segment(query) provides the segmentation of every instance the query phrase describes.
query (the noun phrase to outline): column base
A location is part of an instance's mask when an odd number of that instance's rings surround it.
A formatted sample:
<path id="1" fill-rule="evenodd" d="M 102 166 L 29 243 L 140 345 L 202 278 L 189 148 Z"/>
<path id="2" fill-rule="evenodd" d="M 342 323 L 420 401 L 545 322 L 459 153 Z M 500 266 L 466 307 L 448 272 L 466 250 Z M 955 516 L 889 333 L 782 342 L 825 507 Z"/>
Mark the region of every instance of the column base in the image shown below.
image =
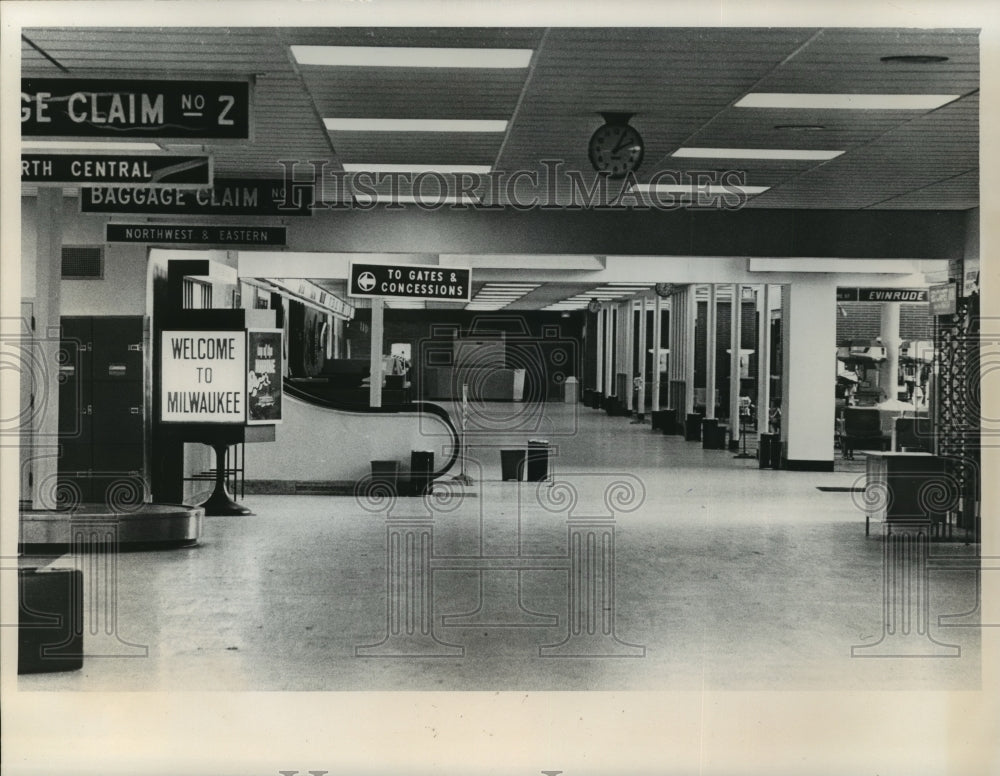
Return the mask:
<path id="1" fill-rule="evenodd" d="M 785 459 L 781 461 L 781 468 L 792 471 L 834 472 L 834 462 L 830 460 Z"/>

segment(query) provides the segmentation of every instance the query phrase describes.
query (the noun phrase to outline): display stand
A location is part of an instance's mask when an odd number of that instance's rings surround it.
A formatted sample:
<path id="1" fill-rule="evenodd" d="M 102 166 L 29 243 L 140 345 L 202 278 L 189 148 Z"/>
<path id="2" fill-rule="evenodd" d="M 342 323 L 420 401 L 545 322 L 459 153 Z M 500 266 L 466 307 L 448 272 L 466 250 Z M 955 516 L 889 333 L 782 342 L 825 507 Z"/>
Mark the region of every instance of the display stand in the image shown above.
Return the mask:
<path id="1" fill-rule="evenodd" d="M 226 462 L 228 451 L 228 443 L 220 441 L 209 443 L 215 452 L 216 461 L 215 474 L 215 485 L 213 493 L 201 506 L 209 516 L 246 515 L 253 514 L 250 509 L 241 505 L 234 501 L 228 492 L 225 481 L 226 469 Z"/>

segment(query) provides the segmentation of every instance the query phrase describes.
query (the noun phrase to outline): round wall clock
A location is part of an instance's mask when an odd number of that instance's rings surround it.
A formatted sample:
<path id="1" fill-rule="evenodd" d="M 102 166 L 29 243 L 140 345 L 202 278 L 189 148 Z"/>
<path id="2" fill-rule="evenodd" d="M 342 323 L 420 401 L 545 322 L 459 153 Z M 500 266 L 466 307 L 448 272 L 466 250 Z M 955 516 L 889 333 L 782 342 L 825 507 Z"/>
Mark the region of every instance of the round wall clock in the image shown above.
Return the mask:
<path id="1" fill-rule="evenodd" d="M 588 304 L 588 308 L 589 312 L 594 313 L 598 313 L 601 308 L 600 302 L 596 299 L 591 299 Z"/>
<path id="2" fill-rule="evenodd" d="M 605 114 L 605 123 L 594 132 L 589 141 L 589 156 L 592 166 L 599 172 L 605 172 L 613 179 L 622 178 L 638 169 L 642 161 L 644 152 L 644 143 L 638 131 L 628 123 L 629 114 Z"/>
<path id="3" fill-rule="evenodd" d="M 657 295 L 663 298 L 669 297 L 672 293 L 674 288 L 674 284 L 668 283 L 655 283 L 654 290 Z"/>

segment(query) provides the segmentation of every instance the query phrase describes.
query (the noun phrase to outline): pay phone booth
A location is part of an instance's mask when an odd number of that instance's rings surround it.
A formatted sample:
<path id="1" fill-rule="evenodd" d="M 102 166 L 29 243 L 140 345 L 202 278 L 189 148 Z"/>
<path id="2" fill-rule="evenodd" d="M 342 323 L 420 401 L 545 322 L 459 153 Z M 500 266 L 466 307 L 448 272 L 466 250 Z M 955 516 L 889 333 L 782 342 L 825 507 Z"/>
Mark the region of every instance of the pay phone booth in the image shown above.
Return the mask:
<path id="1" fill-rule="evenodd" d="M 202 505 L 207 516 L 251 514 L 249 509 L 234 501 L 225 483 L 228 447 L 248 440 L 255 427 L 271 425 L 271 436 L 256 434 L 258 442 L 273 437 L 273 424 L 281 420 L 281 329 L 247 329 L 244 309 L 182 309 L 182 285 L 184 277 L 207 274 L 209 261 L 171 261 L 168 270 L 169 312 L 156 324 L 155 343 L 157 349 L 154 402 L 157 409 L 157 433 L 168 453 L 163 457 L 183 459 L 183 443 L 204 443 L 215 451 L 215 481 L 213 494 Z M 179 490 L 183 463 L 175 460 L 173 467 L 160 471 L 159 488 Z"/>

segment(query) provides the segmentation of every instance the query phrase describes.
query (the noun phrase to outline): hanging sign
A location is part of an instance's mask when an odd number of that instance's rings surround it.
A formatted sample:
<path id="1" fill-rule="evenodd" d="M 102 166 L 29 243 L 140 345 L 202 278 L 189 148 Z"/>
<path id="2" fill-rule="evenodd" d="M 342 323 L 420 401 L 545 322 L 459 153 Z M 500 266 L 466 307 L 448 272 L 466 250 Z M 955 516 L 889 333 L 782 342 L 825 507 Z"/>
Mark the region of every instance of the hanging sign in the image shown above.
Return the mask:
<path id="1" fill-rule="evenodd" d="M 112 137 L 117 140 L 134 139 L 149 141 L 164 139 L 250 139 L 251 92 L 249 81 L 152 80 L 117 78 L 21 78 L 21 137 L 74 138 Z"/>
<path id="2" fill-rule="evenodd" d="M 957 306 L 957 287 L 955 282 L 948 282 L 937 285 L 931 286 L 929 290 L 929 303 L 930 313 L 935 316 L 944 315 L 951 315 L 955 314 Z"/>
<path id="3" fill-rule="evenodd" d="M 299 186 L 286 197 L 286 183 L 281 180 L 253 179 L 216 179 L 211 188 L 194 190 L 167 187 L 153 188 L 98 187 L 80 189 L 81 213 L 175 214 L 219 216 L 311 216 L 311 199 Z"/>
<path id="4" fill-rule="evenodd" d="M 467 268 L 444 267 L 429 265 L 388 265 L 355 263 L 350 264 L 350 277 L 348 295 L 358 297 L 378 297 L 423 299 L 447 301 L 470 301 L 471 270 Z"/>
<path id="5" fill-rule="evenodd" d="M 252 328 L 248 330 L 247 424 L 268 424 L 281 422 L 282 376 L 282 329 L 256 329 Z"/>
<path id="6" fill-rule="evenodd" d="M 79 185 L 112 184 L 119 186 L 151 186 L 206 187 L 212 184 L 211 157 L 204 155 L 186 156 L 163 154 L 115 154 L 21 153 L 21 182 L 35 184 Z"/>
<path id="7" fill-rule="evenodd" d="M 161 382 L 160 420 L 164 422 L 242 424 L 246 421 L 247 375 L 247 336 L 245 330 L 226 330 L 216 331 L 187 330 L 183 331 L 163 331 L 160 344 Z"/>
<path id="8" fill-rule="evenodd" d="M 190 224 L 184 225 L 107 223 L 106 228 L 106 242 L 169 244 L 229 245 L 252 246 L 283 246 L 286 242 L 286 228 L 270 226 L 226 226 Z"/>

